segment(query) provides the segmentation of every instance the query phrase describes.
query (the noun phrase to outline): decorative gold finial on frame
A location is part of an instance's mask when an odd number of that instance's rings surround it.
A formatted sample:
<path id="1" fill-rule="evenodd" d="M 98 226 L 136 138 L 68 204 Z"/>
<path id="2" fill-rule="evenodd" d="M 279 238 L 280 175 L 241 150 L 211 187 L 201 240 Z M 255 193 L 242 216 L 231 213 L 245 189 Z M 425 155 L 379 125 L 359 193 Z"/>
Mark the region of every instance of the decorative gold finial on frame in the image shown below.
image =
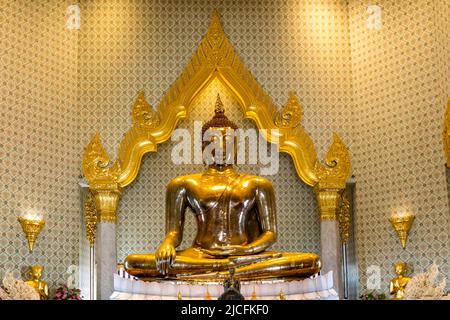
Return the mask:
<path id="1" fill-rule="evenodd" d="M 301 120 L 301 106 L 298 100 L 297 96 L 294 91 L 289 92 L 289 97 L 287 102 L 281 111 L 278 112 L 275 119 L 275 124 L 280 128 L 292 128 L 296 127 L 300 124 Z"/>
<path id="2" fill-rule="evenodd" d="M 390 216 L 389 220 L 391 224 L 396 232 L 401 242 L 402 246 L 403 250 L 404 249 L 406 248 L 406 244 L 411 227 L 415 217 L 413 214 L 409 213 L 397 213 L 399 214 L 394 214 Z"/>
<path id="3" fill-rule="evenodd" d="M 117 180 L 121 170 L 121 166 L 119 161 L 114 162 L 114 164 L 110 167 L 110 159 L 101 141 L 99 133 L 96 133 L 92 138 L 85 150 L 83 157 L 83 175 L 88 181 L 91 189 L 101 188 L 98 186 L 117 184 Z"/>
<path id="4" fill-rule="evenodd" d="M 34 245 L 38 236 L 44 227 L 46 222 L 45 220 L 36 217 L 34 218 L 26 216 L 22 217 L 18 217 L 18 220 L 21 225 L 22 229 L 25 234 L 28 244 L 29 252 L 31 253 L 33 251 Z"/>
<path id="5" fill-rule="evenodd" d="M 279 293 L 279 300 L 286 300 L 286 297 L 282 289 L 281 289 Z"/>
<path id="6" fill-rule="evenodd" d="M 144 91 L 139 91 L 139 92 L 132 108 L 132 112 L 131 113 L 134 125 L 142 128 L 149 129 L 156 127 L 160 122 L 158 113 L 154 111 L 151 105 L 146 100 Z"/>

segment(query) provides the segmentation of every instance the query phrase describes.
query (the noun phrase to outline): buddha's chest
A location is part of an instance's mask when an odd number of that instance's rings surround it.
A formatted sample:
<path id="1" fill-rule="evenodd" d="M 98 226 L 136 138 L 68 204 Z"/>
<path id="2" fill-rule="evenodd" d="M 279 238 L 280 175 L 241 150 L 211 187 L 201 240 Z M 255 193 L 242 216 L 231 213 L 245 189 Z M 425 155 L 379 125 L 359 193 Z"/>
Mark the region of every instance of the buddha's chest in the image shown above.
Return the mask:
<path id="1" fill-rule="evenodd" d="M 230 214 L 244 214 L 253 207 L 255 200 L 255 190 L 249 186 L 249 183 L 242 182 L 237 184 L 221 183 L 209 184 L 205 183 L 201 184 L 197 187 L 190 190 L 188 196 L 190 204 L 196 213 L 210 215 L 220 215 L 226 212 Z"/>

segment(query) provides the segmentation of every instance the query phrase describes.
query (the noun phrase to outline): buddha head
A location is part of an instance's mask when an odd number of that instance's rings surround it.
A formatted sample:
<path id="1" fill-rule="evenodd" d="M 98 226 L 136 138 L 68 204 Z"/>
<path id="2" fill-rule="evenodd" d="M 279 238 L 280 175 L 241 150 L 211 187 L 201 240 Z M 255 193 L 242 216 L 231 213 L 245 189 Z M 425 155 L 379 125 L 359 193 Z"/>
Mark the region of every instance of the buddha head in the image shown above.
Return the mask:
<path id="1" fill-rule="evenodd" d="M 213 118 L 207 122 L 202 127 L 202 143 L 203 159 L 205 163 L 209 165 L 224 166 L 235 164 L 237 145 L 237 139 L 234 131 L 239 127 L 227 117 L 221 100 L 218 93 L 217 97 L 214 114 Z"/>
<path id="2" fill-rule="evenodd" d="M 31 267 L 31 275 L 33 280 L 40 280 L 42 276 L 43 270 L 43 266 L 37 265 L 35 265 Z"/>
<path id="3" fill-rule="evenodd" d="M 407 272 L 407 264 L 403 262 L 397 262 L 394 267 L 395 267 L 395 273 L 399 276 L 405 276 Z"/>

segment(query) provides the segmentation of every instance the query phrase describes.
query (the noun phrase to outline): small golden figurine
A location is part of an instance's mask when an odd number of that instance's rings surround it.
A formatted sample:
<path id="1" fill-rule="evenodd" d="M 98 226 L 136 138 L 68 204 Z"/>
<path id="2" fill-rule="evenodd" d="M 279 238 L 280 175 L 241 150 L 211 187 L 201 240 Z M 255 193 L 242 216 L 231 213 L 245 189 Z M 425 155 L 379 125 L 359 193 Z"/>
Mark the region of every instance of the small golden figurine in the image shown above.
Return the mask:
<path id="1" fill-rule="evenodd" d="M 35 288 L 39 295 L 41 300 L 48 300 L 49 293 L 48 286 L 46 282 L 41 280 L 42 275 L 43 271 L 43 266 L 36 265 L 31 267 L 31 273 L 32 279 L 26 282 L 28 284 Z"/>
<path id="2" fill-rule="evenodd" d="M 402 300 L 404 296 L 404 291 L 407 284 L 411 278 L 407 277 L 406 278 L 407 268 L 407 264 L 403 262 L 399 262 L 395 264 L 395 271 L 397 275 L 397 277 L 392 279 L 390 283 L 390 295 L 394 295 L 393 300 Z"/>

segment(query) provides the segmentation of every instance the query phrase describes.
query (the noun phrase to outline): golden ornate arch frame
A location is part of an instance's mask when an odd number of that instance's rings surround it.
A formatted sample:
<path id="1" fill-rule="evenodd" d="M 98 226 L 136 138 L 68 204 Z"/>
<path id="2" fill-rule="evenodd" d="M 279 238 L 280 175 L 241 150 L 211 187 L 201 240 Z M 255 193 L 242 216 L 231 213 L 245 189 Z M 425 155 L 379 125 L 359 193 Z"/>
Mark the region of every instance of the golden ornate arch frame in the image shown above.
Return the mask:
<path id="1" fill-rule="evenodd" d="M 273 136 L 272 130 L 262 131 L 269 142 L 278 143 L 280 152 L 286 152 L 292 157 L 296 171 L 300 179 L 315 190 L 319 206 L 321 219 L 335 220 L 340 197 L 350 173 L 350 157 L 347 149 L 338 135 L 334 132 L 332 144 L 325 158 L 325 164 L 320 163 L 312 140 L 301 125 L 301 107 L 295 93 L 290 93 L 287 103 L 282 110 L 278 111 L 272 100 L 244 65 L 226 36 L 221 25 L 218 12 L 214 12 L 207 32 L 187 66 L 171 87 L 157 107 L 153 109 L 145 99 L 143 91 L 139 93 L 132 109 L 133 124 L 120 143 L 118 157 L 112 165 L 109 158 L 101 143 L 99 132 L 94 136 L 86 148 L 83 159 L 83 173 L 95 198 L 100 221 L 115 222 L 117 209 L 122 189 L 134 181 L 139 171 L 142 158 L 145 153 L 157 151 L 157 145 L 168 140 L 180 119 L 186 118 L 190 114 L 192 101 L 213 79 L 217 78 L 225 84 L 238 99 L 245 118 L 253 119 L 259 129 L 278 129 L 278 136 Z"/>

